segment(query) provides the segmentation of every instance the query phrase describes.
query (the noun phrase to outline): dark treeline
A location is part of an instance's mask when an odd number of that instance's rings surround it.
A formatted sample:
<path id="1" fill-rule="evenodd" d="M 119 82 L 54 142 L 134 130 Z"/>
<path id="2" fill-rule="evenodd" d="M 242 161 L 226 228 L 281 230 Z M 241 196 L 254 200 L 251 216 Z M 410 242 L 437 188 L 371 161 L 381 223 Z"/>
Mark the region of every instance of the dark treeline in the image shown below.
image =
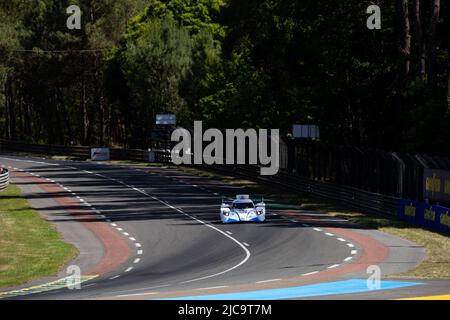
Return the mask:
<path id="1" fill-rule="evenodd" d="M 279 128 L 287 139 L 294 123 L 319 124 L 322 130 L 322 140 L 332 143 L 360 145 L 403 151 L 450 155 L 450 54 L 450 2 L 437 0 L 373 0 L 369 1 L 289 0 L 56 0 L 9 0 L 0 3 L 0 136 L 9 139 L 48 143 L 144 147 L 148 144 L 156 113 L 175 112 L 183 126 L 191 126 L 194 120 L 203 120 L 207 126 L 222 128 Z M 83 13 L 81 30 L 68 30 L 66 8 L 72 4 L 80 5 Z M 368 30 L 366 8 L 373 4 L 381 6 L 382 30 Z"/>

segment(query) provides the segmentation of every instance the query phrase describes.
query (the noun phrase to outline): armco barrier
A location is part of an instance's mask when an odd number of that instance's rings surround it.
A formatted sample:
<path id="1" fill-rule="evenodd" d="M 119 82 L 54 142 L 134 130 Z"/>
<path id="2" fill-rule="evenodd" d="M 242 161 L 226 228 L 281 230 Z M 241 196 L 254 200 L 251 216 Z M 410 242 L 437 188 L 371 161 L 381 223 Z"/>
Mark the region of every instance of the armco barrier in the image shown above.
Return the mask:
<path id="1" fill-rule="evenodd" d="M 86 159 L 90 158 L 90 147 L 78 146 L 70 146 L 48 145 L 32 144 L 23 142 L 3 140 L 0 140 L 0 150 L 19 152 L 23 152 L 35 154 L 51 155 L 55 156 L 68 156 L 82 159 Z"/>
<path id="2" fill-rule="evenodd" d="M 86 159 L 90 159 L 91 155 L 91 147 L 81 146 L 70 146 L 48 145 L 33 144 L 24 142 L 4 140 L 0 139 L 0 151 L 8 151 L 47 155 L 66 156 L 72 157 L 84 160 Z M 110 148 L 110 160 L 127 160 L 148 162 L 149 158 L 149 151 L 145 150 Z M 154 150 L 155 158 L 155 162 L 166 162 L 170 161 L 170 153 L 159 150 Z"/>
<path id="3" fill-rule="evenodd" d="M 201 166 L 206 169 L 212 169 L 227 174 L 240 176 L 271 185 L 275 185 L 297 191 L 304 194 L 311 194 L 320 197 L 335 200 L 346 204 L 352 207 L 372 213 L 388 216 L 395 216 L 397 212 L 398 203 L 400 199 L 393 197 L 365 191 L 355 188 L 326 182 L 318 181 L 306 178 L 293 174 L 281 172 L 273 176 L 261 176 L 258 166 L 221 166 L 215 165 L 213 166 Z"/>
<path id="4" fill-rule="evenodd" d="M 398 210 L 397 214 L 400 219 L 420 226 L 426 228 L 433 230 L 438 231 L 445 233 L 450 234 L 450 208 L 445 207 L 436 205 L 432 205 L 421 202 L 412 201 L 403 199 L 402 198 L 399 202 Z"/>
<path id="5" fill-rule="evenodd" d="M 319 181 L 303 177 L 294 173 L 281 172 L 273 176 L 261 176 L 259 166 L 219 165 L 212 166 L 204 166 L 204 168 L 245 177 L 254 180 L 291 189 L 300 192 L 338 201 L 358 209 L 377 214 L 395 216 L 397 212 L 398 198 L 379 194 L 351 187 L 328 182 Z M 66 146 L 44 145 L 39 145 L 12 141 L 0 140 L 0 150 L 43 154 L 72 156 L 83 159 L 90 159 L 90 147 Z M 148 162 L 149 158 L 149 151 L 145 150 L 115 149 L 113 147 L 110 151 L 111 160 L 128 160 Z M 170 162 L 170 152 L 166 150 L 154 150 L 155 158 L 156 162 L 166 163 Z"/>
<path id="6" fill-rule="evenodd" d="M 4 190 L 8 187 L 9 183 L 9 173 L 8 169 L 4 168 L 1 168 L 0 171 L 0 192 Z"/>
<path id="7" fill-rule="evenodd" d="M 285 171 L 280 171 L 276 176 L 260 176 L 260 167 L 252 165 L 213 165 L 200 167 L 230 175 L 241 176 L 256 181 L 289 189 L 305 194 L 309 194 L 337 201 L 366 212 L 397 217 L 403 220 L 428 228 L 450 234 L 450 209 L 442 206 L 430 205 L 420 202 L 405 200 L 399 198 L 327 181 L 322 181 L 318 179 L 307 178 L 298 173 Z M 90 159 L 90 147 L 72 146 L 39 145 L 12 141 L 0 140 L 0 151 L 12 151 L 38 154 L 71 156 L 83 159 Z M 129 160 L 145 162 L 149 162 L 149 151 L 142 150 L 110 149 L 112 160 Z M 156 162 L 166 163 L 170 162 L 170 152 L 166 150 L 152 150 L 152 159 Z M 424 170 L 415 172 L 406 171 L 409 180 L 419 182 L 413 189 L 420 189 Z M 9 174 L 6 169 L 0 175 L 0 190 L 4 189 L 9 183 Z M 401 163 L 411 162 L 409 158 L 401 158 Z M 417 155 L 414 159 L 422 159 Z M 414 168 L 422 167 L 415 164 Z"/>

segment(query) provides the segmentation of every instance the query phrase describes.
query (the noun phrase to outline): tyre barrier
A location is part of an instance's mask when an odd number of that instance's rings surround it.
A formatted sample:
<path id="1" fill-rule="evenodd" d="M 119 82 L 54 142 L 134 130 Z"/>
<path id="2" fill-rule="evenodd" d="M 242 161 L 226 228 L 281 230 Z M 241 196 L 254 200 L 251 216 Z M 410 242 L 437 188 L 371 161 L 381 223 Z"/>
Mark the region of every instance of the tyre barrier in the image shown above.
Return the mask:
<path id="1" fill-rule="evenodd" d="M 0 175 L 0 192 L 6 189 L 9 185 L 9 173 L 8 169 L 4 168 L 1 168 Z"/>

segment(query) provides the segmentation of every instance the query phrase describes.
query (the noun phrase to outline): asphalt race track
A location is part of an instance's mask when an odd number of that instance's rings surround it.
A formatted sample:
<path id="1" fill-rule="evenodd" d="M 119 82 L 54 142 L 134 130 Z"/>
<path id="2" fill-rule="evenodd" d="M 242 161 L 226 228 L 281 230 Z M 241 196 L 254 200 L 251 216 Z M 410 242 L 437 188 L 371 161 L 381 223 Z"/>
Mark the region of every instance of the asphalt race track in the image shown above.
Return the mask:
<path id="1" fill-rule="evenodd" d="M 222 196 L 232 197 L 246 191 L 204 178 L 196 177 L 174 170 L 154 168 L 144 168 L 85 162 L 63 161 L 24 157 L 2 154 L 0 164 L 11 167 L 12 180 L 20 187 L 32 205 L 58 228 L 65 240 L 77 246 L 81 254 L 71 263 L 79 266 L 86 277 L 79 291 L 55 286 L 50 290 L 41 290 L 45 284 L 67 276 L 64 270 L 56 278 L 39 280 L 21 287 L 1 291 L 16 292 L 5 297 L 11 299 L 153 299 L 182 297 L 191 299 L 196 297 L 225 299 L 318 298 L 393 298 L 437 294 L 448 294 L 449 281 L 388 280 L 382 290 L 369 291 L 365 285 L 367 277 L 366 269 L 368 265 L 379 264 L 383 275 L 397 273 L 415 267 L 424 258 L 424 249 L 410 242 L 372 230 L 363 230 L 342 220 L 337 220 L 319 213 L 308 213 L 289 206 L 268 203 L 268 221 L 263 224 L 243 224 L 221 225 L 218 212 Z"/>

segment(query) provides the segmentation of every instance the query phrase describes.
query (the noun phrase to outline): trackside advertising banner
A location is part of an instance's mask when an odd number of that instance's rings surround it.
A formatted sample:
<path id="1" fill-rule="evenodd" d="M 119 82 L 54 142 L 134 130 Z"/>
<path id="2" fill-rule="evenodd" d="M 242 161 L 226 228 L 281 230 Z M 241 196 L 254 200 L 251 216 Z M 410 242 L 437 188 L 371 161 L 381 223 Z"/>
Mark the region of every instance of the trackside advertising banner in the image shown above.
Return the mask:
<path id="1" fill-rule="evenodd" d="M 450 234 L 450 208 L 435 205 L 431 205 L 424 203 L 402 199 L 399 201 L 398 212 L 398 217 L 402 220 L 404 220 L 424 227 L 430 229 L 443 232 Z"/>
<path id="2" fill-rule="evenodd" d="M 423 198 L 438 202 L 450 202 L 450 171 L 431 169 L 426 168 L 424 171 L 423 192 Z"/>

